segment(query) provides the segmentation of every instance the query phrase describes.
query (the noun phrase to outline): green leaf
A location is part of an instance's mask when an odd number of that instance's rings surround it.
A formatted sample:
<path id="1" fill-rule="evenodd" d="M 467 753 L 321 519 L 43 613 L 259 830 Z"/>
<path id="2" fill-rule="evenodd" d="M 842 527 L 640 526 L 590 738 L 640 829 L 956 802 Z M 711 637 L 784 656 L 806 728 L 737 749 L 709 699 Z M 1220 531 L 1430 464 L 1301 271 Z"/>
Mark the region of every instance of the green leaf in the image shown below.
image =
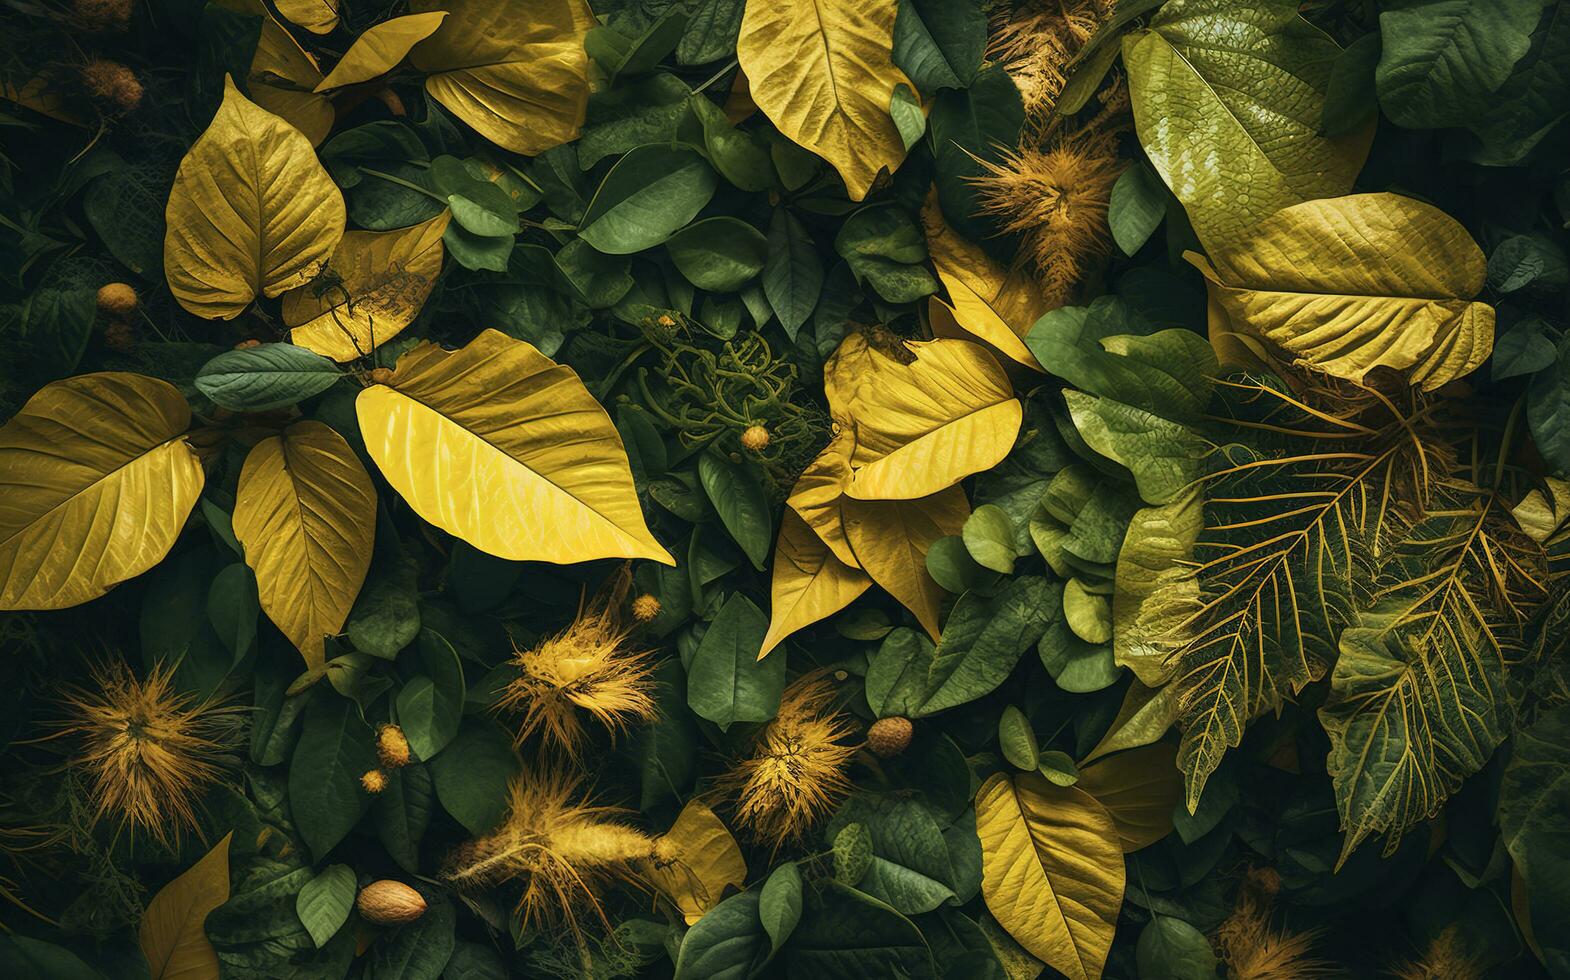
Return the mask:
<path id="1" fill-rule="evenodd" d="M 1337 57 L 1327 83 L 1320 133 L 1328 137 L 1337 137 L 1351 133 L 1364 125 L 1377 111 L 1375 75 L 1381 52 L 1381 39 L 1378 32 L 1370 32 L 1360 37 L 1345 48 Z"/>
<path id="2" fill-rule="evenodd" d="M 361 775 L 377 766 L 372 731 L 361 717 L 358 707 L 350 699 L 317 693 L 305 710 L 303 730 L 289 763 L 288 799 L 293 822 L 318 862 L 338 844 L 358 822 L 369 805 L 369 797 L 360 786 Z"/>
<path id="3" fill-rule="evenodd" d="M 1024 342 L 1043 366 L 1085 393 L 1114 399 L 1170 420 L 1195 421 L 1203 415 L 1210 398 L 1211 378 L 1219 372 L 1214 351 L 1204 338 L 1187 329 L 1165 329 L 1144 336 L 1128 331 L 1130 315 L 1121 300 L 1102 296 L 1089 307 L 1060 307 L 1042 316 L 1028 331 Z"/>
<path id="4" fill-rule="evenodd" d="M 746 596 L 737 594 L 728 599 L 704 634 L 690 661 L 687 689 L 687 703 L 694 713 L 717 724 L 723 732 L 736 722 L 763 722 L 772 719 L 778 709 L 785 678 L 785 657 L 779 655 L 757 660 L 768 626 L 768 617 Z"/>
<path id="5" fill-rule="evenodd" d="M 1039 764 L 1040 751 L 1035 734 L 1028 720 L 1016 705 L 1006 706 L 998 719 L 998 740 L 1003 756 L 1010 764 L 1023 771 L 1035 771 Z"/>
<path id="6" fill-rule="evenodd" d="M 1540 715 L 1533 724 L 1516 734 L 1513 752 L 1499 788 L 1498 820 L 1503 841 L 1526 888 L 1532 931 L 1551 975 L 1562 976 L 1570 971 L 1570 707 L 1562 703 Z"/>
<path id="7" fill-rule="evenodd" d="M 1562 3 L 1550 3 L 1532 36 L 1531 46 L 1514 67 L 1510 76 L 1491 98 L 1488 110 L 1468 121 L 1468 125 L 1481 141 L 1481 146 L 1469 156 L 1476 162 L 1491 166 L 1510 166 L 1521 162 L 1570 111 L 1563 96 L 1564 80 L 1570 76 L 1570 7 Z"/>
<path id="8" fill-rule="evenodd" d="M 87 347 L 97 315 L 95 290 L 85 288 L 41 287 L 28 294 L 22 302 L 19 324 L 8 326 L 8 334 L 20 327 L 20 336 L 13 336 L 10 342 L 30 367 L 40 375 L 39 382 L 67 376 L 76 369 Z"/>
<path id="9" fill-rule="evenodd" d="M 46 978 L 50 980 L 105 980 L 104 975 L 84 962 L 73 952 L 62 946 L 10 932 L 0 936 L 0 972 L 7 976 Z"/>
<path id="10" fill-rule="evenodd" d="M 1089 447 L 1103 456 L 1128 468 L 1143 499 L 1149 504 L 1163 504 L 1178 498 L 1203 472 L 1204 460 L 1211 447 L 1202 437 L 1187 426 L 1108 398 L 1095 398 L 1076 391 L 1066 391 L 1065 396 L 1074 425 Z"/>
<path id="11" fill-rule="evenodd" d="M 1570 339 L 1561 339 L 1554 362 L 1535 374 L 1528 390 L 1527 416 L 1534 443 L 1549 465 L 1550 471 L 1561 476 L 1570 474 Z"/>
<path id="12" fill-rule="evenodd" d="M 869 664 L 865 680 L 865 696 L 875 715 L 880 718 L 913 716 L 917 712 L 924 697 L 935 650 L 934 646 L 925 634 L 905 627 L 898 627 L 887 634 Z"/>
<path id="13" fill-rule="evenodd" d="M 444 896 L 434 896 L 426 892 L 428 907 L 425 913 L 414 922 L 400 927 L 372 947 L 370 971 L 377 980 L 439 980 L 453 953 L 455 944 L 456 912 L 452 900 Z"/>
<path id="14" fill-rule="evenodd" d="M 774 536 L 772 515 L 759 471 L 754 467 L 734 462 L 712 451 L 703 453 L 698 460 L 699 477 L 705 491 L 731 538 L 739 544 L 755 568 L 762 569 Z"/>
<path id="15" fill-rule="evenodd" d="M 606 157 L 627 152 L 640 145 L 671 142 L 675 138 L 681 123 L 689 115 L 688 102 L 691 93 L 687 85 L 673 75 L 659 73 L 631 84 L 613 87 L 593 94 L 590 98 L 582 134 L 575 144 L 579 166 L 587 170 Z"/>
<path id="16" fill-rule="evenodd" d="M 768 246 L 764 235 L 745 222 L 733 217 L 720 216 L 697 221 L 671 236 L 665 244 L 673 263 L 685 278 L 699 288 L 716 292 L 734 292 L 762 272 L 767 258 Z"/>
<path id="17" fill-rule="evenodd" d="M 772 215 L 767 239 L 768 251 L 762 275 L 763 288 L 769 303 L 789 338 L 794 341 L 801 326 L 812 315 L 823 286 L 824 272 L 821 260 L 811 237 L 798 219 L 785 207 L 776 207 Z"/>
<path id="18" fill-rule="evenodd" d="M 1001 65 L 993 64 L 984 68 L 964 90 L 946 89 L 936 94 L 928 120 L 936 168 L 935 181 L 939 202 L 946 223 L 964 237 L 977 242 L 986 241 L 996 233 L 990 223 L 982 217 L 973 180 L 985 172 L 980 161 L 997 162 L 1004 148 L 1018 147 L 1025 114 L 1019 91 L 1009 74 Z"/>
<path id="19" fill-rule="evenodd" d="M 1079 780 L 1079 771 L 1072 758 L 1060 749 L 1041 752 L 1036 771 L 1054 785 L 1061 787 L 1074 786 Z"/>
<path id="20" fill-rule="evenodd" d="M 475 836 L 486 833 L 499 824 L 506 814 L 509 785 L 519 769 L 517 757 L 508 738 L 495 723 L 469 718 L 443 752 L 428 764 L 435 786 L 436 795 L 445 810 Z"/>
<path id="21" fill-rule="evenodd" d="M 1499 243 L 1488 258 L 1488 284 L 1499 293 L 1512 293 L 1522 289 L 1537 292 L 1550 292 L 1559 291 L 1570 285 L 1570 267 L 1563 246 L 1543 235 L 1532 234 L 1510 236 Z"/>
<path id="22" fill-rule="evenodd" d="M 1160 225 L 1167 211 L 1167 193 L 1157 174 L 1145 164 L 1141 163 L 1129 167 L 1119 177 L 1112 188 L 1107 215 L 1108 224 L 1116 243 L 1125 255 L 1134 256 Z"/>
<path id="23" fill-rule="evenodd" d="M 915 716 L 927 716 L 979 698 L 999 687 L 1012 671 L 1025 650 L 1037 642 L 1061 600 L 1054 583 L 1036 575 L 1014 579 L 996 596 L 984 597 L 971 593 L 961 597 L 946 622 L 929 677 L 927 694 Z"/>
<path id="24" fill-rule="evenodd" d="M 497 951 L 490 946 L 476 942 L 459 940 L 442 974 L 443 980 L 507 980 L 511 975 L 508 968 Z"/>
<path id="25" fill-rule="evenodd" d="M 790 937 L 801 917 L 803 904 L 803 886 L 801 872 L 795 862 L 785 862 L 775 867 L 770 873 L 761 890 L 758 909 L 759 918 L 769 938 L 772 952 L 776 955 Z"/>
<path id="26" fill-rule="evenodd" d="M 1537 316 L 1527 316 L 1498 336 L 1493 350 L 1491 376 L 1494 381 L 1535 373 L 1553 364 L 1557 357 L 1557 348 L 1550 328 L 1545 320 Z"/>
<path id="27" fill-rule="evenodd" d="M 1380 13 L 1380 29 L 1383 45 L 1375 76 L 1380 105 L 1391 120 L 1402 127 L 1432 129 L 1465 125 L 1489 110 L 1489 94 L 1499 89 L 1509 77 L 1513 65 L 1528 51 L 1532 32 L 1548 0 L 1405 0 L 1390 5 Z"/>
<path id="28" fill-rule="evenodd" d="M 273 343 L 245 349 L 227 351 L 208 361 L 195 376 L 196 388 L 219 406 L 233 411 L 252 412 L 270 411 L 292 405 L 320 393 L 334 384 L 344 375 L 331 360 L 307 349 L 284 343 Z"/>
<path id="29" fill-rule="evenodd" d="M 345 626 L 346 635 L 356 650 L 387 660 L 394 660 L 402 650 L 415 640 L 420 630 L 417 584 L 417 570 L 411 562 L 398 562 L 390 568 L 382 567 L 375 569 L 357 598 Z"/>
<path id="30" fill-rule="evenodd" d="M 772 956 L 772 947 L 759 916 L 760 896 L 756 889 L 729 896 L 704 915 L 682 938 L 675 968 L 675 980 L 750 980 Z"/>
<path id="31" fill-rule="evenodd" d="M 726 180 L 742 190 L 760 192 L 771 190 L 776 184 L 775 170 L 765 143 L 750 133 L 739 129 L 731 123 L 724 110 L 701 94 L 693 92 L 688 98 L 693 120 L 702 132 L 696 135 L 684 128 L 683 133 L 688 142 L 701 142 L 707 159 Z"/>
<path id="32" fill-rule="evenodd" d="M 995 505 L 987 504 L 976 508 L 966 520 L 961 537 L 970 556 L 981 566 L 1004 575 L 1012 573 L 1015 559 L 1015 532 L 1012 520 L 1006 511 Z"/>
<path id="33" fill-rule="evenodd" d="M 434 811 L 435 802 L 433 781 L 429 771 L 423 764 L 415 763 L 387 772 L 387 786 L 372 802 L 372 814 L 378 836 L 387 852 L 400 867 L 412 874 L 419 870 L 419 846 Z"/>
<path id="34" fill-rule="evenodd" d="M 907 151 L 913 148 L 920 141 L 926 130 L 926 116 L 916 95 L 906 84 L 900 82 L 892 93 L 889 111 Z"/>
<path id="35" fill-rule="evenodd" d="M 807 895 L 803 916 L 785 951 L 785 967 L 789 976 L 822 978 L 826 980 L 857 980 L 868 977 L 900 977 L 912 980 L 936 980 L 937 976 L 928 945 L 912 922 L 885 903 L 841 884 L 830 882 Z"/>
<path id="36" fill-rule="evenodd" d="M 611 256 L 598 252 L 581 239 L 572 239 L 555 254 L 555 263 L 562 276 L 573 286 L 591 309 L 607 309 L 620 301 L 632 287 L 633 281 L 630 270 L 630 262 L 625 256 Z"/>
<path id="37" fill-rule="evenodd" d="M 901 0 L 894 25 L 892 54 L 895 65 L 905 72 L 920 92 L 930 97 L 942 88 L 962 89 L 970 85 L 980 70 L 987 42 L 987 23 L 980 5 L 972 0 Z"/>
<path id="38" fill-rule="evenodd" d="M 165 208 L 174 179 L 174 169 L 155 162 L 135 162 L 100 175 L 90 183 L 83 198 L 83 211 L 94 230 L 116 260 L 145 280 L 157 282 L 163 275 L 163 241 L 166 233 Z"/>
<path id="39" fill-rule="evenodd" d="M 715 173 L 696 151 L 683 147 L 648 145 L 637 147 L 622 157 L 606 176 L 588 204 L 579 226 L 579 235 L 598 251 L 608 254 L 629 254 L 662 244 L 678 230 L 686 226 L 710 200 L 718 183 Z"/>
<path id="40" fill-rule="evenodd" d="M 963 538 L 958 535 L 949 535 L 937 540 L 929 547 L 926 557 L 926 565 L 929 573 L 939 586 L 952 593 L 961 594 L 973 589 L 984 590 L 992 588 L 1000 579 L 1000 574 L 979 564 L 969 550 Z M 1012 543 L 1009 557 L 1013 558 Z"/>
<path id="41" fill-rule="evenodd" d="M 1141 932 L 1136 947 L 1136 958 L 1139 980 L 1216 980 L 1218 960 L 1205 935 L 1186 921 L 1167 915 L 1155 915 Z"/>
<path id="42" fill-rule="evenodd" d="M 884 300 L 893 303 L 912 302 L 937 291 L 938 283 L 925 264 L 928 257 L 925 236 L 910 213 L 894 205 L 872 205 L 858 210 L 845 221 L 835 239 L 835 251 L 846 261 L 860 282 L 869 283 Z"/>
<path id="43" fill-rule="evenodd" d="M 434 758 L 457 734 L 462 718 L 465 689 L 463 670 L 457 653 L 445 638 L 429 629 L 420 632 L 416 649 L 422 672 L 409 679 L 400 690 L 396 700 L 397 718 L 416 757 L 424 762 Z"/>
<path id="44" fill-rule="evenodd" d="M 297 914 L 318 948 L 324 946 L 346 922 L 353 907 L 357 892 L 356 876 L 352 868 L 343 864 L 334 864 L 317 874 L 299 892 L 296 902 Z"/>

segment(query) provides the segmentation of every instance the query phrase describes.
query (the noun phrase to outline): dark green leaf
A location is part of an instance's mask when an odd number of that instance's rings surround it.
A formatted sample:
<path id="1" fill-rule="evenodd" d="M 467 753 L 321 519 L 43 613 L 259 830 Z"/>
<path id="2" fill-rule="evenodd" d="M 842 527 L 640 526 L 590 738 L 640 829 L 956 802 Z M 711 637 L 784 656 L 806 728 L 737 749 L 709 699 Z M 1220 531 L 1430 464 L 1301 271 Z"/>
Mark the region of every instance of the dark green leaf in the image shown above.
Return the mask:
<path id="1" fill-rule="evenodd" d="M 705 632 L 689 664 L 687 701 L 693 712 L 726 730 L 735 722 L 761 722 L 770 720 L 778 709 L 785 676 L 785 657 L 779 651 L 759 662 L 758 657 L 768 626 L 768 619 L 749 598 L 738 594 L 728 600 Z"/>
<path id="2" fill-rule="evenodd" d="M 344 375 L 332 361 L 312 351 L 286 343 L 276 343 L 225 352 L 207 362 L 196 375 L 195 386 L 217 405 L 234 411 L 261 412 L 290 406 L 320 393 L 334 384 Z"/>

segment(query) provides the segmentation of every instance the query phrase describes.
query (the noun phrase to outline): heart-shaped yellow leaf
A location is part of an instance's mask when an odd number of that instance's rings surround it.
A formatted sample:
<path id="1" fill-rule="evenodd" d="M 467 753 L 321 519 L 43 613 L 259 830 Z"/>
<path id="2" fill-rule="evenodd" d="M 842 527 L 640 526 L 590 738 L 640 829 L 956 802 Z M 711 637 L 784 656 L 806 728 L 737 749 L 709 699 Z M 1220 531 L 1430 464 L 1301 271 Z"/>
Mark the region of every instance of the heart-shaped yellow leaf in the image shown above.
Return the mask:
<path id="1" fill-rule="evenodd" d="M 759 654 L 760 659 L 774 649 L 785 637 L 846 607 L 873 584 L 866 573 L 841 561 L 794 509 L 785 508 L 772 566 L 771 620 Z"/>
<path id="2" fill-rule="evenodd" d="M 431 36 L 440 26 L 448 13 L 439 10 L 396 17 L 373 26 L 358 37 L 328 75 L 314 88 L 317 93 L 378 78 L 395 68 L 410 52 L 416 44 Z"/>
<path id="3" fill-rule="evenodd" d="M 933 310 L 944 309 L 960 328 L 988 344 L 1012 360 L 1035 371 L 1042 368 L 1021 339 L 1050 306 L 1038 280 L 1022 266 L 1013 270 L 1000 264 L 979 247 L 965 239 L 945 225 L 934 194 L 930 194 L 922 212 L 930 258 L 949 298 L 948 302 L 932 297 Z"/>
<path id="4" fill-rule="evenodd" d="M 139 943 L 146 959 L 151 980 L 218 980 L 221 969 L 216 953 L 205 934 L 204 924 L 208 915 L 230 898 L 229 855 L 232 833 L 224 836 L 215 847 L 188 869 L 161 889 L 144 910 L 139 929 Z"/>
<path id="5" fill-rule="evenodd" d="M 829 162 L 840 173 L 851 201 L 863 201 L 880 170 L 895 171 L 906 156 L 905 145 L 888 111 L 896 86 L 911 83 L 892 61 L 892 37 L 897 8 L 896 0 L 814 0 L 810 2 L 748 2 L 737 44 L 738 63 L 748 79 L 753 100 L 784 135 Z"/>
<path id="6" fill-rule="evenodd" d="M 584 119 L 590 90 L 589 61 L 584 49 L 584 36 L 598 23 L 583 0 L 416 0 L 411 6 L 417 12 L 447 11 L 449 15 L 435 34 L 414 46 L 412 64 L 429 75 L 425 86 L 430 95 L 484 137 L 508 150 L 527 155 L 537 154 L 576 137 Z"/>
<path id="7" fill-rule="evenodd" d="M 1058 787 L 1034 772 L 1009 777 L 1000 773 L 988 778 L 975 798 L 977 832 L 982 844 L 982 894 L 992 915 L 1028 952 L 1073 980 L 1101 978 L 1116 928 L 1125 885 L 1124 859 L 1113 817 L 1090 794 L 1076 786 Z"/>
<path id="8" fill-rule="evenodd" d="M 936 640 L 941 632 L 939 618 L 943 599 L 947 594 L 931 577 L 926 568 L 926 552 L 938 538 L 961 533 L 970 508 L 962 487 L 955 486 L 918 500 L 864 501 L 847 497 L 842 499 L 842 517 L 846 534 L 859 565 L 882 588 L 913 613 L 925 630 Z"/>
<path id="9" fill-rule="evenodd" d="M 192 145 L 179 166 L 167 206 L 164 264 L 171 290 L 183 308 L 201 317 L 229 319 L 238 315 L 260 294 L 272 297 L 311 281 L 324 267 L 345 231 L 346 213 L 342 196 L 318 161 L 312 145 L 295 127 L 246 99 L 226 77 L 224 100 L 207 131 Z"/>
<path id="10" fill-rule="evenodd" d="M 319 421 L 304 420 L 256 444 L 247 455 L 239 480 L 233 517 L 233 531 L 245 550 L 245 561 L 255 571 L 261 606 L 301 653 L 310 668 L 324 666 L 324 637 L 340 632 L 367 574 L 374 542 L 376 503 L 374 488 L 358 457 L 339 433 Z"/>
<path id="11" fill-rule="evenodd" d="M 344 363 L 366 355 L 396 336 L 415 320 L 440 275 L 444 254 L 442 238 L 451 216 L 446 211 L 430 220 L 411 227 L 388 232 L 350 231 L 343 236 L 329 263 L 329 286 L 320 289 L 315 283 L 291 291 L 282 298 L 284 322 L 292 327 L 290 342 Z"/>
<path id="12" fill-rule="evenodd" d="M 747 871 L 746 862 L 733 835 L 707 804 L 695 798 L 686 803 L 672 827 L 657 843 L 655 859 L 643 862 L 650 881 L 678 907 L 689 927 L 723 899 L 727 887 L 740 890 L 745 883 Z"/>
<path id="13" fill-rule="evenodd" d="M 357 398 L 357 415 L 368 452 L 391 484 L 425 520 L 492 555 L 513 560 L 538 560 L 563 564 L 610 557 L 643 558 L 674 565 L 674 560 L 648 532 L 621 439 L 612 421 L 571 369 L 550 360 L 529 344 L 488 329 L 457 352 L 422 343 L 402 356 L 389 383 L 368 386 Z"/>
<path id="14" fill-rule="evenodd" d="M 0 430 L 0 609 L 60 609 L 95 599 L 114 585 L 146 571 L 162 559 L 175 542 L 205 483 L 203 468 L 183 436 L 191 421 L 187 402 L 174 387 L 162 381 L 129 373 L 98 373 L 57 381 L 38 391 Z"/>

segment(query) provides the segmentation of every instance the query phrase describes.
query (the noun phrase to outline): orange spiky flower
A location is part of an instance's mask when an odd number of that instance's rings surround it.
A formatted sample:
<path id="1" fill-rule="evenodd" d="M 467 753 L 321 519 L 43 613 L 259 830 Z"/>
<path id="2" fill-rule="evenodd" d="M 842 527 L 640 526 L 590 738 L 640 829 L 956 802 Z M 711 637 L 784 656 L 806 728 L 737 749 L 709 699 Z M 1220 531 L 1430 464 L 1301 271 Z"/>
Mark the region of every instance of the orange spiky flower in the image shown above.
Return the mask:
<path id="1" fill-rule="evenodd" d="M 123 827 L 148 833 L 162 845 L 172 848 L 180 831 L 198 829 L 197 798 L 224 775 L 231 736 L 238 733 L 243 706 L 198 701 L 173 689 L 171 668 L 160 665 L 139 680 L 121 659 L 93 665 L 90 670 L 95 689 L 71 688 L 63 694 L 62 703 L 70 717 L 60 732 L 79 744 L 70 762 L 85 775 L 95 806 L 95 822 L 110 814 L 119 818 Z"/>
<path id="2" fill-rule="evenodd" d="M 1112 12 L 1112 0 L 1033 0 L 1011 10 L 1005 6 L 1003 14 L 994 18 L 986 56 L 1002 65 L 1019 89 L 1028 121 L 1035 131 L 1040 131 L 1050 119 L 1066 81 L 1068 64 Z"/>
<path id="3" fill-rule="evenodd" d="M 1228 977 L 1238 980 L 1309 980 L 1334 975 L 1330 963 L 1309 957 L 1319 932 L 1296 933 L 1276 928 L 1272 922 L 1272 911 L 1281 880 L 1272 868 L 1251 869 L 1241 885 L 1233 912 L 1220 926 L 1214 939 L 1228 968 Z"/>
<path id="4" fill-rule="evenodd" d="M 508 816 L 497 829 L 458 848 L 449 860 L 443 877 L 460 890 L 514 885 L 522 887 L 516 906 L 523 926 L 567 927 L 582 945 L 581 914 L 591 910 L 608 931 L 610 927 L 602 907 L 603 891 L 614 884 L 642 885 L 637 873 L 638 862 L 656 857 L 656 840 L 615 818 L 625 811 L 591 804 L 579 796 L 579 780 L 571 774 L 549 770 L 522 773 L 510 786 Z"/>
<path id="5" fill-rule="evenodd" d="M 721 792 L 736 799 L 736 816 L 759 841 L 771 844 L 774 849 L 802 838 L 852 787 L 845 771 L 856 747 L 843 744 L 854 728 L 847 717 L 831 708 L 835 688 L 821 672 L 801 676 L 784 690 L 778 712 L 757 736 L 750 755 L 720 777 L 717 785 Z"/>
<path id="6" fill-rule="evenodd" d="M 1418 959 L 1399 964 L 1392 968 L 1391 975 L 1399 980 L 1482 980 L 1485 974 L 1483 964 L 1466 950 L 1457 926 L 1451 925 L 1431 940 Z"/>

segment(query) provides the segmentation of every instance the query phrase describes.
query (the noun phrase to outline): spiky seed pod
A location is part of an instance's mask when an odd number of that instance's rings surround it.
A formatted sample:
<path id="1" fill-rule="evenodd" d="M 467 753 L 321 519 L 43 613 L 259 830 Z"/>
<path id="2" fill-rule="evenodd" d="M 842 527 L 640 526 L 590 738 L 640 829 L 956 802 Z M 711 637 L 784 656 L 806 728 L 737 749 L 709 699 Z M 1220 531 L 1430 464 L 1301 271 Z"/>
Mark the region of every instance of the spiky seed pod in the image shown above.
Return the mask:
<path id="1" fill-rule="evenodd" d="M 632 604 L 632 614 L 635 620 L 641 623 L 650 622 L 658 616 L 661 610 L 661 603 L 657 597 L 649 593 L 645 593 L 636 597 Z"/>
<path id="2" fill-rule="evenodd" d="M 760 452 L 768 447 L 770 443 L 770 434 L 767 428 L 761 425 L 755 424 L 745 429 L 741 435 L 739 441 L 744 448 L 753 452 Z"/>
<path id="3" fill-rule="evenodd" d="M 139 107 L 143 98 L 143 86 L 133 71 L 123 64 L 105 59 L 94 59 L 81 68 L 80 75 L 83 88 L 91 99 L 102 107 L 117 113 L 128 113 Z"/>
<path id="4" fill-rule="evenodd" d="M 72 20 L 84 30 L 97 33 L 121 32 L 127 29 L 132 13 L 132 0 L 74 0 L 72 7 Z"/>
<path id="5" fill-rule="evenodd" d="M 1028 123 L 1033 132 L 1038 132 L 1050 122 L 1058 99 L 1066 82 L 1068 64 L 1111 13 L 1112 0 L 1042 0 L 1013 7 L 1004 4 L 1003 14 L 994 19 L 987 51 L 988 58 L 1003 65 L 1020 92 Z"/>
<path id="6" fill-rule="evenodd" d="M 867 746 L 878 756 L 884 758 L 892 758 L 904 752 L 909 746 L 913 736 L 914 726 L 910 719 L 896 716 L 878 719 L 870 727 L 867 734 Z"/>
<path id="7" fill-rule="evenodd" d="M 62 735 L 77 743 L 71 765 L 85 776 L 95 808 L 95 821 L 112 815 L 133 832 L 143 831 L 167 847 L 174 844 L 180 832 L 198 828 L 197 800 L 223 777 L 233 740 L 241 730 L 242 706 L 196 700 L 173 689 L 172 670 L 161 665 L 138 679 L 122 659 L 91 666 L 92 688 L 68 688 L 60 699 L 67 718 L 61 725 Z"/>
<path id="8" fill-rule="evenodd" d="M 387 776 L 382 770 L 374 769 L 365 772 L 361 777 L 360 782 L 363 790 L 369 795 L 378 795 L 386 789 L 388 782 Z"/>
<path id="9" fill-rule="evenodd" d="M 377 925 L 388 926 L 404 925 L 417 920 L 423 915 L 427 907 L 425 900 L 419 892 L 407 884 L 395 880 L 385 879 L 373 882 L 361 889 L 356 900 L 356 906 L 364 920 Z"/>
<path id="10" fill-rule="evenodd" d="M 140 303 L 134 287 L 122 282 L 112 282 L 100 287 L 96 295 L 97 306 L 100 312 L 114 316 L 125 316 L 135 311 Z"/>
<path id="11" fill-rule="evenodd" d="M 133 327 L 125 321 L 116 319 L 110 321 L 104 326 L 103 333 L 105 345 L 114 351 L 121 353 L 127 353 L 134 349 L 136 342 L 136 335 Z"/>
<path id="12" fill-rule="evenodd" d="M 384 768 L 395 769 L 406 765 L 412 760 L 411 750 L 406 736 L 399 726 L 392 724 L 384 724 L 377 730 L 377 746 L 378 756 Z"/>
<path id="13" fill-rule="evenodd" d="M 1452 924 L 1431 940 L 1418 959 L 1398 964 L 1391 969 L 1391 975 L 1398 980 L 1483 980 L 1486 971 L 1482 962 L 1467 951 L 1458 926 Z"/>
<path id="14" fill-rule="evenodd" d="M 567 772 L 544 770 L 523 773 L 510 785 L 508 815 L 497 829 L 458 848 L 447 862 L 443 877 L 456 888 L 473 890 L 506 886 L 520 889 L 516 908 L 525 931 L 534 925 L 569 929 L 581 944 L 583 915 L 590 912 L 609 930 L 600 899 L 606 888 L 617 883 L 639 885 L 638 862 L 657 857 L 656 842 L 639 830 L 620 822 L 615 808 L 592 805 L 579 796 L 579 779 Z"/>
<path id="15" fill-rule="evenodd" d="M 785 689 L 777 714 L 756 737 L 749 756 L 741 760 L 719 778 L 716 788 L 735 799 L 738 820 L 759 840 L 776 848 L 802 838 L 852 788 L 845 771 L 856 748 L 844 743 L 853 729 L 848 717 L 833 710 L 834 687 L 821 673 L 803 675 Z"/>

